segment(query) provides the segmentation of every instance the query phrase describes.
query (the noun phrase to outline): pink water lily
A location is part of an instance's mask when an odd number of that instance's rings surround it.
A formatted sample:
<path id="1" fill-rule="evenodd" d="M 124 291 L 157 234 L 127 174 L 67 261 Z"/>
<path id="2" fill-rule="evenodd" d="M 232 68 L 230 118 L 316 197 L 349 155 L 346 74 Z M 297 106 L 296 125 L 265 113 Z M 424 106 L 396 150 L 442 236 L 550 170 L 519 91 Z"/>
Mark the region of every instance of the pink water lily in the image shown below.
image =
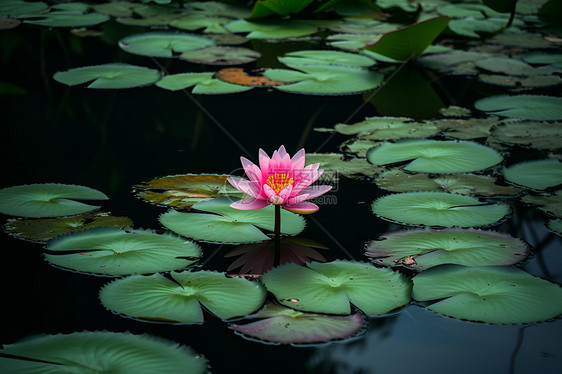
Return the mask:
<path id="1" fill-rule="evenodd" d="M 305 167 L 305 152 L 302 148 L 291 158 L 282 145 L 278 150 L 274 152 L 271 158 L 260 148 L 259 153 L 259 167 L 241 156 L 242 165 L 249 180 L 237 177 L 228 177 L 229 183 L 239 190 L 250 196 L 250 198 L 243 199 L 230 204 L 234 208 L 244 210 L 260 209 L 271 204 L 278 205 L 285 209 L 296 213 L 305 214 L 313 213 L 319 209 L 316 204 L 305 201 L 321 195 L 329 191 L 333 186 L 319 185 L 311 186 L 322 174 L 324 170 L 318 170 L 319 164 L 311 164 Z"/>

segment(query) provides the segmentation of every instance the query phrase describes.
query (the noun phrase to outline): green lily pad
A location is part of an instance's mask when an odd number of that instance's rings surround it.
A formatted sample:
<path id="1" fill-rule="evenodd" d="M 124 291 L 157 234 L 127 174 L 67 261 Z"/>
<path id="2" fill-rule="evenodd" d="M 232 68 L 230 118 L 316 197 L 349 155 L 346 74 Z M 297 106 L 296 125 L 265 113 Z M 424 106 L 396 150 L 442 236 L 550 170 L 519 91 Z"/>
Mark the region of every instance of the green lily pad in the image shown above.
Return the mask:
<path id="1" fill-rule="evenodd" d="M 343 155 L 338 153 L 307 153 L 306 156 L 307 164 L 320 163 L 320 169 L 325 170 L 321 177 L 324 179 L 337 179 L 342 175 L 349 178 L 364 176 L 372 176 L 381 172 L 382 168 L 377 167 L 369 163 L 364 158 L 352 158 L 348 160 L 344 160 Z"/>
<path id="2" fill-rule="evenodd" d="M 336 95 L 355 94 L 371 90 L 379 86 L 382 82 L 383 74 L 367 70 L 347 66 L 327 65 L 292 65 L 291 67 L 300 71 L 281 69 L 268 69 L 264 72 L 264 76 L 274 81 L 290 83 L 282 86 L 275 86 L 276 89 L 286 92 L 295 93 L 325 95 Z"/>
<path id="3" fill-rule="evenodd" d="M 470 109 L 453 105 L 448 106 L 439 110 L 440 114 L 446 117 L 467 117 L 471 115 L 471 113 Z"/>
<path id="4" fill-rule="evenodd" d="M 377 37 L 371 34 L 357 33 L 346 33 L 344 34 L 334 34 L 327 36 L 326 40 L 328 45 L 332 47 L 341 49 L 349 51 L 358 51 L 366 45 L 373 42 L 373 38 Z M 365 29 L 363 26 L 361 30 Z M 371 28 L 367 30 L 373 30 Z M 386 30 L 391 32 L 392 30 Z"/>
<path id="5" fill-rule="evenodd" d="M 535 69 L 528 64 L 518 59 L 513 58 L 501 57 L 492 57 L 484 59 L 475 61 L 476 66 L 479 68 L 489 72 L 507 75 L 522 76 L 526 76 L 535 75 Z"/>
<path id="6" fill-rule="evenodd" d="M 150 33 L 134 34 L 124 38 L 119 41 L 120 48 L 127 52 L 144 56 L 161 57 L 172 57 L 176 54 L 205 47 L 214 45 L 215 43 L 212 39 L 184 33 L 162 32 L 148 32 Z"/>
<path id="7" fill-rule="evenodd" d="M 496 204 L 486 203 L 472 197 L 440 192 L 408 192 L 398 194 L 386 195 L 373 202 L 372 209 L 377 216 L 396 222 L 404 224 L 449 227 L 474 227 L 491 225 L 495 224 L 510 212 L 509 206 L 501 203 Z"/>
<path id="8" fill-rule="evenodd" d="M 174 175 L 157 178 L 133 186 L 137 197 L 154 204 L 182 209 L 189 207 L 198 202 L 225 196 L 237 197 L 242 198 L 247 196 L 231 185 L 226 179 L 231 175 L 197 174 L 185 174 L 183 175 Z"/>
<path id="9" fill-rule="evenodd" d="M 315 65 L 337 65 L 357 67 L 368 67 L 374 65 L 375 61 L 368 57 L 362 55 L 330 50 L 302 50 L 288 53 L 283 57 L 279 57 L 278 60 L 282 63 L 288 66 Z"/>
<path id="10" fill-rule="evenodd" d="M 420 271 L 442 264 L 455 264 L 467 266 L 490 266 L 515 264 L 523 260 L 530 252 L 529 246 L 521 240 L 500 232 L 466 229 L 447 229 L 443 230 L 430 230 L 398 231 L 382 235 L 378 240 L 367 243 L 365 254 L 377 265 L 390 266 L 402 265 Z"/>
<path id="11" fill-rule="evenodd" d="M 369 316 L 384 314 L 401 307 L 410 301 L 411 282 L 407 277 L 388 268 L 377 268 L 367 263 L 338 260 L 330 263 L 319 263 L 313 262 L 304 267 L 293 264 L 285 264 L 275 268 L 264 274 L 261 278 L 266 287 L 276 298 L 280 304 L 302 311 L 342 315 L 351 313 L 350 302 Z"/>
<path id="12" fill-rule="evenodd" d="M 369 46 L 364 49 L 401 61 L 414 60 L 428 47 L 447 26 L 450 20 L 448 17 L 436 17 L 384 34 L 380 40 Z"/>
<path id="13" fill-rule="evenodd" d="M 148 276 L 134 275 L 116 280 L 106 285 L 101 289 L 99 297 L 104 306 L 114 312 L 141 319 L 157 321 L 165 321 L 178 323 L 199 324 L 204 322 L 201 305 L 221 319 L 229 319 L 246 315 L 253 312 L 263 305 L 266 295 L 265 289 L 259 282 L 251 281 L 241 277 L 229 278 L 223 273 L 209 271 L 183 272 L 170 272 L 170 279 L 159 273 Z"/>
<path id="14" fill-rule="evenodd" d="M 531 52 L 526 54 L 522 56 L 522 60 L 530 64 L 534 64 L 545 65 L 543 64 L 553 65 L 558 68 L 562 68 L 562 54 L 560 53 Z"/>
<path id="15" fill-rule="evenodd" d="M 312 34 L 316 32 L 317 28 L 310 24 L 293 20 L 275 21 L 262 22 L 254 21 L 250 22 L 242 19 L 237 19 L 225 25 L 226 29 L 234 33 L 249 33 L 245 36 L 250 39 L 281 39 L 297 37 Z"/>
<path id="16" fill-rule="evenodd" d="M 505 179 L 517 185 L 536 190 L 542 190 L 562 184 L 562 162 L 555 159 L 546 159 L 544 160 L 521 162 L 504 169 L 503 172 Z"/>
<path id="17" fill-rule="evenodd" d="M 372 148 L 381 144 L 381 142 L 362 138 L 358 136 L 358 138 L 351 139 L 342 143 L 339 147 L 340 150 L 345 153 L 357 155 L 355 156 L 363 158 L 367 157 L 367 152 Z"/>
<path id="18" fill-rule="evenodd" d="M 178 373 L 193 374 L 203 374 L 208 372 L 208 361 L 188 347 L 150 335 L 135 335 L 128 333 L 105 332 L 76 332 L 71 334 L 43 335 L 27 338 L 19 342 L 11 344 L 4 344 L 0 352 L 7 357 L 0 357 L 0 366 L 5 373 L 31 374 L 36 373 L 46 374 L 65 373 L 83 374 L 103 371 L 118 374 L 127 374 L 131 373 L 142 374 L 174 374 Z"/>
<path id="19" fill-rule="evenodd" d="M 490 135 L 490 131 L 493 126 L 499 123 L 498 119 L 494 117 L 489 117 L 487 118 L 478 118 L 456 119 L 444 119 L 431 121 L 435 125 L 436 125 L 445 136 L 463 140 L 482 138 L 486 138 Z"/>
<path id="20" fill-rule="evenodd" d="M 161 88 L 173 91 L 182 90 L 186 88 L 193 87 L 192 92 L 195 94 L 223 94 L 243 92 L 250 90 L 252 87 L 228 83 L 213 77 L 215 73 L 213 72 L 205 72 L 201 73 L 187 73 L 168 75 L 158 81 L 156 85 Z"/>
<path id="21" fill-rule="evenodd" d="M 14 18 L 18 18 L 18 16 L 23 16 L 44 11 L 48 8 L 48 5 L 42 1 L 32 2 L 20 0 L 3 0 L 0 4 L 0 15 L 8 15 Z"/>
<path id="22" fill-rule="evenodd" d="M 52 27 L 80 27 L 97 25 L 109 20 L 110 16 L 100 13 L 93 12 L 91 13 L 77 14 L 72 12 L 60 11 L 53 12 L 33 15 L 35 19 L 40 17 L 40 19 L 34 20 L 27 19 L 23 22 L 31 24 Z"/>
<path id="23" fill-rule="evenodd" d="M 292 14 L 297 14 L 309 5 L 309 4 L 315 0 L 260 0 L 255 3 L 253 7 L 249 18 L 252 19 L 264 17 L 274 14 L 277 14 L 286 17 L 290 16 Z"/>
<path id="24" fill-rule="evenodd" d="M 363 330 L 365 322 L 363 315 L 359 312 L 349 316 L 331 316 L 320 314 L 301 312 L 269 303 L 262 310 L 247 318 L 255 318 L 261 320 L 245 324 L 230 324 L 229 328 L 239 334 L 252 340 L 258 339 L 264 342 L 280 344 L 314 344 L 335 341 L 348 338 L 358 334 Z"/>
<path id="25" fill-rule="evenodd" d="M 76 232 L 99 227 L 117 227 L 119 228 L 132 227 L 133 223 L 129 217 L 112 216 L 107 212 L 97 212 L 95 213 L 87 213 L 76 216 L 51 219 L 47 218 L 43 219 L 9 219 L 4 226 L 4 231 L 10 235 L 19 239 L 42 243 L 46 242 L 56 237 Z"/>
<path id="26" fill-rule="evenodd" d="M 47 184 L 35 184 L 15 186 L 6 188 L 0 190 L 0 213 L 16 216 L 37 218 L 66 216 L 80 214 L 96 210 L 100 206 L 94 206 L 82 203 L 74 200 L 108 200 L 107 196 L 99 191 L 85 186 L 71 185 L 49 183 Z"/>
<path id="27" fill-rule="evenodd" d="M 480 110 L 489 114 L 507 117 L 511 117 L 534 120 L 558 120 L 562 119 L 562 98 L 558 97 L 535 95 L 516 95 L 512 96 L 506 95 L 499 95 L 485 98 L 476 101 L 474 105 L 476 109 Z"/>
<path id="28" fill-rule="evenodd" d="M 552 219 L 548 221 L 547 220 L 546 226 L 549 230 L 560 236 L 562 236 L 562 219 Z"/>
<path id="29" fill-rule="evenodd" d="M 235 18 L 245 18 L 249 17 L 251 12 L 247 7 L 231 5 L 231 4 L 215 1 L 192 1 L 184 3 L 184 6 L 186 11 L 191 14 L 195 13 L 195 14 L 203 16 L 225 16 Z"/>
<path id="30" fill-rule="evenodd" d="M 538 122 L 518 121 L 516 122 L 505 122 L 498 125 L 492 129 L 491 134 L 494 140 L 510 144 L 514 144 L 523 145 L 538 149 L 557 149 L 562 147 L 562 122 L 556 122 L 552 123 L 546 122 Z"/>
<path id="31" fill-rule="evenodd" d="M 68 235 L 49 241 L 46 248 L 50 251 L 74 251 L 70 254 L 45 254 L 45 259 L 52 264 L 61 267 L 82 272 L 106 275 L 125 275 L 138 273 L 143 274 L 182 269 L 196 262 L 201 255 L 201 248 L 195 243 L 171 234 L 160 235 L 148 230 L 138 230 L 111 228 L 97 228 Z"/>
<path id="32" fill-rule="evenodd" d="M 261 57 L 261 53 L 245 48 L 221 46 L 213 46 L 185 52 L 180 55 L 180 59 L 195 63 L 213 65 L 235 65 L 253 62 Z"/>
<path id="33" fill-rule="evenodd" d="M 502 186 L 495 183 L 496 179 L 488 176 L 471 174 L 445 175 L 410 174 L 403 172 L 400 168 L 395 168 L 380 173 L 374 180 L 378 187 L 393 192 L 429 191 L 446 192 L 456 194 L 474 196 L 506 196 L 519 194 L 523 190 L 510 186 Z"/>
<path id="34" fill-rule="evenodd" d="M 101 13 L 107 14 L 114 17 L 125 17 L 130 16 L 134 13 L 132 9 L 138 5 L 137 3 L 133 3 L 128 1 L 115 1 L 107 3 L 99 4 L 92 4 L 92 8 L 98 12 Z"/>
<path id="35" fill-rule="evenodd" d="M 554 318 L 562 313 L 562 288 L 558 285 L 533 276 L 519 269 L 510 267 L 467 267 L 451 265 L 434 268 L 423 272 L 414 277 L 413 297 L 418 301 L 441 300 L 430 304 L 427 308 L 435 312 L 456 318 L 499 324 L 510 324 L 533 323 Z"/>
<path id="36" fill-rule="evenodd" d="M 231 18 L 223 17 L 203 17 L 199 15 L 191 15 L 176 19 L 168 24 L 173 27 L 185 30 L 189 30 L 194 31 L 202 28 L 204 33 L 226 33 L 227 31 L 224 25 L 233 20 Z"/>
<path id="37" fill-rule="evenodd" d="M 537 206 L 541 210 L 548 213 L 558 217 L 562 217 L 562 190 L 558 190 L 552 195 L 545 195 L 539 196 L 527 195 L 521 198 L 524 203 Z"/>
<path id="38" fill-rule="evenodd" d="M 481 38 L 483 34 L 493 34 L 502 30 L 508 22 L 508 17 L 490 17 L 483 19 L 474 19 L 468 18 L 451 20 L 448 25 L 449 30 L 458 35 L 459 35 L 471 38 Z"/>
<path id="39" fill-rule="evenodd" d="M 524 77 L 520 77 L 500 75 L 494 75 L 482 74 L 477 78 L 484 83 L 507 87 L 528 88 L 557 86 L 556 85 L 562 84 L 562 78 L 554 75 L 536 75 Z"/>
<path id="40" fill-rule="evenodd" d="M 435 140 L 410 140 L 393 143 L 384 142 L 380 145 L 369 150 L 366 158 L 375 165 L 384 165 L 401 162 L 410 161 L 404 168 L 406 171 L 428 173 L 460 173 L 471 172 L 485 169 L 500 163 L 503 159 L 499 153 L 488 147 L 472 142 L 443 141 Z"/>
<path id="41" fill-rule="evenodd" d="M 229 206 L 237 199 L 223 197 L 197 203 L 191 208 L 215 214 L 197 213 L 182 213 L 172 210 L 159 216 L 160 223 L 165 227 L 183 236 L 205 241 L 227 243 L 241 243 L 263 241 L 270 238 L 257 228 L 274 231 L 274 207 L 270 205 L 257 210 L 238 210 Z M 305 226 L 305 219 L 297 214 L 281 210 L 281 233 L 295 235 L 301 232 Z"/>
<path id="42" fill-rule="evenodd" d="M 419 57 L 416 62 L 421 65 L 430 69 L 436 70 L 445 74 L 454 75 L 474 75 L 478 74 L 478 69 L 476 68 L 475 61 L 492 56 L 490 54 L 471 51 L 454 50 L 446 53 L 433 54 Z"/>
<path id="43" fill-rule="evenodd" d="M 86 88 L 105 89 L 109 89 L 130 88 L 148 85 L 154 83 L 160 79 L 160 72 L 156 70 L 143 67 L 120 63 L 107 64 L 75 68 L 62 72 L 56 72 L 53 77 L 58 82 L 71 86 L 92 82 Z"/>

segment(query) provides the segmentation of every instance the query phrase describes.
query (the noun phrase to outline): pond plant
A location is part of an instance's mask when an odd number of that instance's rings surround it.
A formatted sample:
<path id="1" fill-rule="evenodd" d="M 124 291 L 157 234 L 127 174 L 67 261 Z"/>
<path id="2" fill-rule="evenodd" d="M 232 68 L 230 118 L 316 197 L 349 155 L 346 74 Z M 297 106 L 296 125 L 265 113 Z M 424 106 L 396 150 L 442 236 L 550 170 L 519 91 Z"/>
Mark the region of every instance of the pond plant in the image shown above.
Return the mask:
<path id="1" fill-rule="evenodd" d="M 1 373 L 162 373 L 301 372 L 322 373 L 438 371 L 473 372 L 557 372 L 561 366 L 562 300 L 560 257 L 562 246 L 562 41 L 560 0 L 489 1 L 315 0 L 199 1 L 177 0 L 36 1 L 0 0 L 0 38 L 3 44 L 0 94 L 5 118 L 4 181 L 0 187 L 0 213 L 5 216 L 3 244 L 5 299 L 0 356 Z"/>

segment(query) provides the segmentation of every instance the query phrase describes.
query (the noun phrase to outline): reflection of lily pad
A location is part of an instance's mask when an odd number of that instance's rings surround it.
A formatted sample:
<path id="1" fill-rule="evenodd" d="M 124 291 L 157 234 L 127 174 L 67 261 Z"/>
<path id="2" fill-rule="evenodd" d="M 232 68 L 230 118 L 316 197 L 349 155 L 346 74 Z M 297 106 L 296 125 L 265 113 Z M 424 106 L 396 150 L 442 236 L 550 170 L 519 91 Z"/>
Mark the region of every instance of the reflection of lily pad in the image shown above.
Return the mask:
<path id="1" fill-rule="evenodd" d="M 326 178 L 332 178 L 337 179 L 342 175 L 350 178 L 362 176 L 372 176 L 380 172 L 382 168 L 379 168 L 369 163 L 364 158 L 352 158 L 348 160 L 344 160 L 342 154 L 336 153 L 307 153 L 306 156 L 307 163 L 320 163 L 320 169 L 325 170 L 321 177 Z"/>
<path id="2" fill-rule="evenodd" d="M 374 181 L 379 188 L 395 192 L 426 191 L 431 191 L 446 192 L 463 195 L 491 196 L 502 195 L 513 195 L 522 192 L 519 188 L 508 186 L 495 185 L 496 179 L 488 176 L 471 174 L 445 175 L 410 174 L 404 172 L 398 168 L 394 168 L 386 171 L 378 175 Z"/>
<path id="3" fill-rule="evenodd" d="M 382 82 L 383 74 L 367 70 L 347 66 L 327 65 L 293 65 L 292 67 L 301 71 L 282 69 L 269 69 L 265 71 L 264 75 L 271 80 L 289 83 L 289 84 L 274 87 L 282 91 L 294 93 L 325 95 L 334 95 L 355 94 L 371 90 L 379 86 Z"/>
<path id="4" fill-rule="evenodd" d="M 250 39 L 279 39 L 303 36 L 315 33 L 318 29 L 316 27 L 310 24 L 291 20 L 262 22 L 255 21 L 251 22 L 241 19 L 226 24 L 225 26 L 230 32 L 237 33 L 250 33 L 245 36 Z"/>
<path id="5" fill-rule="evenodd" d="M 432 230 L 400 231 L 384 234 L 378 240 L 369 242 L 366 248 L 366 255 L 372 258 L 373 262 L 378 265 L 389 266 L 402 265 L 421 271 L 441 264 L 455 264 L 469 266 L 483 266 L 510 265 L 520 262 L 529 254 L 529 247 L 523 241 L 500 232 L 476 230 L 472 229 L 447 229 L 443 230 Z"/>
<path id="6" fill-rule="evenodd" d="M 310 263 L 305 267 L 292 264 L 281 265 L 262 275 L 261 279 L 267 288 L 277 299 L 281 304 L 298 310 L 331 314 L 351 314 L 350 302 L 369 316 L 387 313 L 404 305 L 409 302 L 411 284 L 409 279 L 403 275 L 388 268 L 377 268 L 367 263 L 337 260 L 329 263 Z"/>
<path id="7" fill-rule="evenodd" d="M 548 159 L 544 160 L 539 160 L 535 161 L 521 162 L 504 169 L 503 172 L 504 177 L 509 181 L 517 185 L 532 189 L 541 190 L 562 184 L 562 162 L 555 159 Z"/>
<path id="8" fill-rule="evenodd" d="M 56 184 L 35 184 L 15 186 L 6 188 L 0 190 L 0 213 L 16 216 L 27 217 L 54 217 L 80 214 L 98 209 L 100 206 L 92 206 L 74 200 L 108 200 L 107 196 L 99 191 L 85 186 Z"/>
<path id="9" fill-rule="evenodd" d="M 508 267 L 467 267 L 450 265 L 437 267 L 423 272 L 414 277 L 413 297 L 418 301 L 441 300 L 431 304 L 427 308 L 435 312 L 457 318 L 491 323 L 508 324 L 531 323 L 551 319 L 562 313 L 562 287 L 531 275 L 519 269 Z"/>
<path id="10" fill-rule="evenodd" d="M 538 206 L 539 209 L 543 211 L 562 218 L 562 190 L 557 190 L 554 195 L 546 196 L 540 196 L 526 195 L 521 199 L 524 203 Z"/>
<path id="11" fill-rule="evenodd" d="M 118 63 L 82 67 L 76 68 L 61 72 L 56 72 L 53 77 L 58 82 L 71 86 L 92 82 L 86 87 L 90 88 L 105 89 L 130 88 L 142 86 L 154 83 L 160 79 L 160 72 L 156 70 L 144 67 Z"/>
<path id="12" fill-rule="evenodd" d="M 491 132 L 494 140 L 511 144 L 515 144 L 526 145 L 533 148 L 542 149 L 555 149 L 562 148 L 562 122 L 551 123 L 547 122 L 538 122 L 518 121 L 516 122 L 509 122 L 500 124 L 494 127 Z"/>
<path id="13" fill-rule="evenodd" d="M 558 97 L 535 95 L 516 95 L 512 96 L 506 95 L 499 95 L 481 99 L 475 102 L 475 108 L 493 115 L 497 115 L 501 116 L 535 120 L 558 120 L 562 119 L 562 98 Z"/>
<path id="14" fill-rule="evenodd" d="M 362 55 L 330 50 L 303 50 L 299 51 L 294 51 L 286 54 L 282 57 L 278 58 L 280 62 L 288 66 L 295 65 L 319 65 L 319 64 L 351 66 L 358 67 L 366 67 L 374 65 L 375 61 L 368 57 Z"/>
<path id="15" fill-rule="evenodd" d="M 150 276 L 135 275 L 116 280 L 104 286 L 100 292 L 100 299 L 103 305 L 114 312 L 141 319 L 185 323 L 203 323 L 202 305 L 221 319 L 227 319 L 246 315 L 252 313 L 262 305 L 265 299 L 266 292 L 261 283 L 248 280 L 242 277 L 228 278 L 225 274 L 211 271 L 184 272 L 170 272 L 170 279 L 162 274 L 154 274 Z"/>
<path id="16" fill-rule="evenodd" d="M 247 63 L 255 61 L 262 56 L 260 53 L 246 48 L 221 46 L 213 46 L 185 52 L 180 55 L 180 59 L 195 63 L 214 65 L 234 65 Z"/>
<path id="17" fill-rule="evenodd" d="M 201 250 L 197 244 L 174 235 L 168 234 L 159 235 L 151 231 L 110 228 L 98 228 L 61 237 L 48 242 L 47 249 L 51 251 L 74 251 L 70 254 L 45 254 L 46 260 L 55 265 L 82 272 L 107 275 L 123 275 L 139 273 L 144 274 L 180 269 L 195 263 L 201 255 Z"/>
<path id="18" fill-rule="evenodd" d="M 124 38 L 119 41 L 119 46 L 124 50 L 130 53 L 147 56 L 160 57 L 171 57 L 175 54 L 179 54 L 183 52 L 214 45 L 214 40 L 203 37 L 184 33 L 160 32 L 149 32 L 151 33 L 134 34 Z"/>
<path id="19" fill-rule="evenodd" d="M 366 158 L 375 165 L 384 165 L 401 162 L 410 161 L 404 168 L 406 171 L 432 173 L 461 173 L 482 170 L 500 163 L 503 158 L 499 153 L 488 147 L 472 142 L 465 142 L 430 140 L 410 140 L 393 143 L 385 142 L 380 145 L 369 150 Z"/>
<path id="20" fill-rule="evenodd" d="M 0 352 L 7 357 L 0 357 L 0 366 L 5 373 L 29 374 L 34 373 L 50 374 L 61 373 L 88 373 L 104 371 L 116 374 L 128 374 L 132 373 L 141 374 L 174 374 L 178 373 L 193 374 L 202 374 L 208 372 L 208 363 L 206 359 L 186 346 L 148 335 L 133 335 L 129 333 L 105 332 L 78 332 L 66 335 L 45 335 L 28 338 L 20 342 L 12 344 L 4 344 Z"/>
<path id="21" fill-rule="evenodd" d="M 509 206 L 505 204 L 491 204 L 482 202 L 473 197 L 437 192 L 406 192 L 408 193 L 395 194 L 384 196 L 373 202 L 372 209 L 377 216 L 393 221 L 405 224 L 450 227 L 456 226 L 463 227 L 471 227 L 495 224 L 510 212 Z"/>
<path id="22" fill-rule="evenodd" d="M 203 201 L 193 205 L 193 209 L 216 214 L 196 213 L 182 213 L 171 210 L 161 215 L 159 219 L 160 223 L 167 228 L 181 235 L 199 240 L 229 243 L 241 243 L 261 241 L 270 239 L 259 228 L 274 231 L 274 207 L 270 205 L 264 208 L 256 210 L 238 210 L 229 206 L 235 199 L 224 198 Z M 301 232 L 306 225 L 303 217 L 282 209 L 281 214 L 281 232 L 286 234 L 295 235 Z"/>
<path id="23" fill-rule="evenodd" d="M 257 318 L 261 320 L 245 324 L 230 324 L 230 328 L 243 336 L 267 342 L 281 344 L 305 344 L 320 343 L 344 339 L 353 336 L 361 331 L 365 323 L 363 315 L 359 312 L 349 316 L 331 316 L 319 314 L 301 312 L 270 303 L 262 310 L 247 318 Z"/>
<path id="24" fill-rule="evenodd" d="M 252 89 L 252 87 L 243 86 L 224 82 L 224 81 L 214 78 L 214 72 L 203 72 L 201 73 L 187 73 L 168 75 L 161 79 L 156 85 L 161 88 L 173 91 L 182 90 L 186 88 L 193 87 L 192 92 L 196 94 L 223 94 L 243 92 Z"/>
<path id="25" fill-rule="evenodd" d="M 79 231 L 100 227 L 120 227 L 118 228 L 132 227 L 133 223 L 128 217 L 122 217 L 112 216 L 105 212 L 98 212 L 96 213 L 88 213 L 70 217 L 64 217 L 52 219 L 9 219 L 4 227 L 5 232 L 16 238 L 38 242 L 45 242 L 59 236 L 68 234 Z"/>
<path id="26" fill-rule="evenodd" d="M 182 209 L 189 207 L 198 202 L 224 196 L 244 197 L 247 196 L 233 187 L 227 181 L 228 175 L 198 174 L 186 174 L 184 175 L 175 175 L 158 178 L 132 186 L 136 191 L 137 196 L 151 203 Z"/>

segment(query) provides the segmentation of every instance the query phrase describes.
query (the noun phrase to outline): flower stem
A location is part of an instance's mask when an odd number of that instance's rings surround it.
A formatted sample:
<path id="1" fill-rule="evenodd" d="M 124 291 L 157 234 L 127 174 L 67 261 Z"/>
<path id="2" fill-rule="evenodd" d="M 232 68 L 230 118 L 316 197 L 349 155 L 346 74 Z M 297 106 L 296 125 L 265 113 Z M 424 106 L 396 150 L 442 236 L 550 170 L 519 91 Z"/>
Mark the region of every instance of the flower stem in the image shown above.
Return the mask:
<path id="1" fill-rule="evenodd" d="M 276 238 L 278 238 L 280 236 L 281 216 L 280 212 L 281 208 L 281 206 L 279 205 L 274 205 L 275 207 L 275 218 L 274 233 Z"/>

